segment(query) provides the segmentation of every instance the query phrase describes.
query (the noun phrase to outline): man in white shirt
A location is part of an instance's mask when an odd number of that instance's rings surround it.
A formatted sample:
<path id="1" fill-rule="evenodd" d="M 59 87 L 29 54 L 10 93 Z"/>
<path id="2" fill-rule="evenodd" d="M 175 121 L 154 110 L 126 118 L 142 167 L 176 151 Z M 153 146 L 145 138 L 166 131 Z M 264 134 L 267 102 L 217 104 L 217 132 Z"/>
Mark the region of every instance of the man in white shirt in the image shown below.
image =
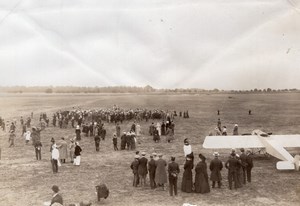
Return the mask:
<path id="1" fill-rule="evenodd" d="M 52 147 L 52 151 L 51 156 L 52 159 L 51 160 L 52 165 L 53 173 L 57 173 L 58 171 L 58 166 L 59 156 L 59 152 L 57 148 L 57 146 L 55 143 Z"/>

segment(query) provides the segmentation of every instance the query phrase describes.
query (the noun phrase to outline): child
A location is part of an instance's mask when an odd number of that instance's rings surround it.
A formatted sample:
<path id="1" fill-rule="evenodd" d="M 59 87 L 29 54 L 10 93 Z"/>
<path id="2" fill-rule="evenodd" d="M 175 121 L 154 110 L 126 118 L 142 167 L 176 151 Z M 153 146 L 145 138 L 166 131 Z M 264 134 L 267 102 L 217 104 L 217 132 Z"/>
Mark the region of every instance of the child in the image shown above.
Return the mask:
<path id="1" fill-rule="evenodd" d="M 117 151 L 118 150 L 117 143 L 117 137 L 115 133 L 113 136 L 113 140 L 114 150 Z"/>

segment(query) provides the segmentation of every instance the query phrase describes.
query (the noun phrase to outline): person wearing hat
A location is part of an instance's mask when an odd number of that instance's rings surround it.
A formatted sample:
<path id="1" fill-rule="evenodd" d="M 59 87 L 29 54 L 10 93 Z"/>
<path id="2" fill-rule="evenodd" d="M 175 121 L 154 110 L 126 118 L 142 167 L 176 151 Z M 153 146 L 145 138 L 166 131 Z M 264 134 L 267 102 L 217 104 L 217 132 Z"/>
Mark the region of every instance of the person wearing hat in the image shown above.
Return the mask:
<path id="1" fill-rule="evenodd" d="M 165 190 L 164 185 L 165 184 L 167 183 L 167 175 L 166 170 L 167 162 L 162 158 L 163 156 L 162 154 L 158 154 L 159 158 L 156 162 L 156 168 L 155 177 L 155 181 L 157 185 L 157 186 L 161 186 L 163 190 Z"/>
<path id="2" fill-rule="evenodd" d="M 238 128 L 238 124 L 235 124 L 233 130 L 233 135 L 239 135 Z"/>
<path id="3" fill-rule="evenodd" d="M 186 159 L 184 166 L 184 171 L 182 179 L 181 191 L 184 192 L 190 193 L 192 192 L 193 184 L 193 179 L 192 170 L 194 166 L 192 159 L 191 160 L 190 156 L 187 156 Z"/>
<path id="4" fill-rule="evenodd" d="M 53 173 L 57 173 L 58 171 L 58 166 L 59 156 L 59 152 L 57 148 L 57 145 L 54 143 L 52 147 L 51 158 L 52 167 Z"/>
<path id="5" fill-rule="evenodd" d="M 244 148 L 241 148 L 240 151 L 241 151 L 240 158 L 242 166 L 243 176 L 243 184 L 246 184 L 246 173 L 247 169 L 246 169 L 248 164 L 247 163 L 247 154 L 246 156 Z"/>
<path id="6" fill-rule="evenodd" d="M 237 189 L 237 170 L 238 164 L 240 164 L 238 160 L 235 157 L 235 153 L 231 153 L 231 154 L 229 158 L 225 164 L 226 169 L 228 169 L 228 175 L 229 189 L 232 190 L 232 182 L 234 182 L 234 188 Z"/>
<path id="7" fill-rule="evenodd" d="M 81 126 L 77 125 L 75 131 L 76 137 L 76 141 L 80 141 L 81 139 L 81 132 L 80 127 Z"/>
<path id="8" fill-rule="evenodd" d="M 151 154 L 153 155 L 150 155 L 150 161 L 148 162 L 148 166 L 149 176 L 151 189 L 155 189 L 156 188 L 155 177 L 156 165 L 156 161 L 154 159 L 154 155 L 156 156 L 156 153 Z"/>
<path id="9" fill-rule="evenodd" d="M 218 185 L 218 188 L 221 188 L 221 179 L 222 181 L 221 171 L 223 167 L 223 164 L 221 160 L 219 160 L 219 154 L 218 152 L 214 152 L 213 154 L 214 158 L 215 159 L 211 160 L 209 168 L 211 172 L 210 179 L 212 182 L 212 188 L 215 188 L 215 184 L 217 181 Z"/>
<path id="10" fill-rule="evenodd" d="M 134 175 L 133 182 L 133 186 L 136 187 L 137 187 L 137 186 L 139 182 L 139 176 L 138 172 L 139 162 L 139 155 L 135 155 L 134 161 L 131 164 L 130 168 L 131 168 Z"/>
<path id="11" fill-rule="evenodd" d="M 141 176 L 141 186 L 144 186 L 145 188 L 146 182 L 146 177 L 148 172 L 147 167 L 148 160 L 145 156 L 147 155 L 145 154 L 147 153 L 143 152 L 141 153 L 142 157 L 140 159 L 139 157 L 138 173 L 140 178 Z"/>
<path id="12" fill-rule="evenodd" d="M 202 160 L 196 165 L 195 172 L 196 172 L 195 177 L 195 192 L 198 193 L 204 194 L 205 193 L 209 193 L 210 191 L 210 189 L 208 177 L 206 160 L 205 156 L 204 156 L 201 154 L 199 154 L 199 158 Z"/>
<path id="13" fill-rule="evenodd" d="M 58 186 L 54 185 L 52 187 L 52 192 L 53 190 L 54 194 L 51 201 L 50 206 L 56 204 L 54 203 L 58 203 L 62 205 L 63 205 L 63 200 L 62 196 L 58 193 L 59 191 L 59 190 Z"/>
<path id="14" fill-rule="evenodd" d="M 179 166 L 178 163 L 175 162 L 175 157 L 172 156 L 171 159 L 171 163 L 168 164 L 169 183 L 169 190 L 170 196 L 173 196 L 173 192 L 174 190 L 174 195 L 177 196 L 177 185 L 178 175 L 180 172 Z"/>
<path id="15" fill-rule="evenodd" d="M 113 141 L 114 151 L 118 151 L 117 141 L 117 137 L 115 133 L 113 135 L 113 140 L 112 138 Z"/>

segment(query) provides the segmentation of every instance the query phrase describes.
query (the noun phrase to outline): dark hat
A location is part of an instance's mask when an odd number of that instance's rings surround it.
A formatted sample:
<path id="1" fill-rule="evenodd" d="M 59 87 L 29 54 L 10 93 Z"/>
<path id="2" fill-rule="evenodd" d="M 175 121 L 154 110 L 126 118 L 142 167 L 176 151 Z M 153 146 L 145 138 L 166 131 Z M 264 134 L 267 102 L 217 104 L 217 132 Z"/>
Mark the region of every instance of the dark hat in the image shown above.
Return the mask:
<path id="1" fill-rule="evenodd" d="M 241 148 L 240 151 L 243 152 L 245 151 L 244 148 Z"/>
<path id="2" fill-rule="evenodd" d="M 57 185 L 53 185 L 52 188 L 52 189 L 56 194 L 59 190 L 59 189 Z"/>
<path id="3" fill-rule="evenodd" d="M 202 161 L 205 161 L 206 159 L 205 155 L 204 157 L 200 152 L 199 157 Z"/>

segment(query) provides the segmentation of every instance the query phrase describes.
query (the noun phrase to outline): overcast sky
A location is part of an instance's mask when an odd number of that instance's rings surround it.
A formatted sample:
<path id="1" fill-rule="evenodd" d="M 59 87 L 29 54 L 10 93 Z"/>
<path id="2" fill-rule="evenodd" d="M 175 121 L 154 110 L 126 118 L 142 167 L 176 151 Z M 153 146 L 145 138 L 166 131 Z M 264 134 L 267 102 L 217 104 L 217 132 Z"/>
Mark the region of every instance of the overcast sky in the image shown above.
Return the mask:
<path id="1" fill-rule="evenodd" d="M 144 86 L 148 84 L 156 88 L 184 88 L 225 89 L 284 88 L 300 88 L 300 0 L 154 0 L 22 0 L 0 0 L 0 86 L 19 85 L 31 86 L 40 85 L 106 86 L 127 85 Z"/>

